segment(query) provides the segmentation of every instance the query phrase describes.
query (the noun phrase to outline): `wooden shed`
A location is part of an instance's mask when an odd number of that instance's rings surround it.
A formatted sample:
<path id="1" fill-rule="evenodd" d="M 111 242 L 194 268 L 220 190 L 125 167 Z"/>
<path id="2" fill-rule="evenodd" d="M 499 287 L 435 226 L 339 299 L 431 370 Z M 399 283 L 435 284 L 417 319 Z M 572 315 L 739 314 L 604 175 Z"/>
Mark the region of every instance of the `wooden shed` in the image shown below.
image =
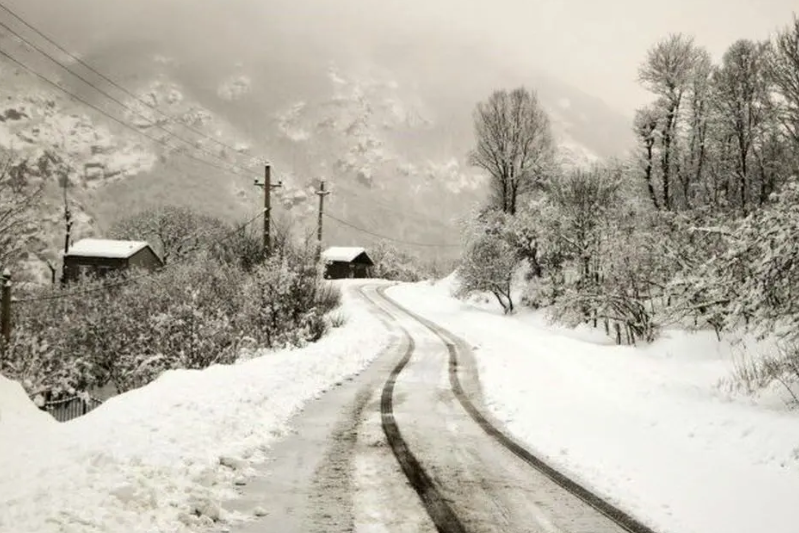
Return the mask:
<path id="1" fill-rule="evenodd" d="M 142 269 L 148 271 L 153 271 L 163 267 L 163 262 L 147 242 L 100 239 L 83 239 L 73 244 L 64 256 L 65 276 L 65 282 L 74 281 L 84 276 L 102 277 L 111 272 L 126 271 L 132 269 Z"/>
<path id="2" fill-rule="evenodd" d="M 322 259 L 325 264 L 325 268 L 324 275 L 325 279 L 368 278 L 372 276 L 372 268 L 374 264 L 364 248 L 360 247 L 331 247 L 322 252 Z"/>

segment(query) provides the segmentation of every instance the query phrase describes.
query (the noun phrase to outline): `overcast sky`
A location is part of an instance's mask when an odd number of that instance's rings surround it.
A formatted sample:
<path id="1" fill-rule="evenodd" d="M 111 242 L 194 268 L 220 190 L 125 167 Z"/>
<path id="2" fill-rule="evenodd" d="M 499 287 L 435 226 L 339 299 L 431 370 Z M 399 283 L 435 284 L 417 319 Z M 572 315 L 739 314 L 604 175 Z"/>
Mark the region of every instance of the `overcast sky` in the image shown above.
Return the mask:
<path id="1" fill-rule="evenodd" d="M 390 3 L 393 9 L 413 20 L 442 21 L 468 35 L 480 36 L 519 54 L 519 61 L 545 70 L 562 80 L 599 97 L 628 115 L 649 98 L 636 83 L 637 68 L 651 45 L 670 32 L 684 32 L 692 35 L 718 59 L 730 43 L 739 38 L 763 39 L 791 21 L 792 11 L 799 13 L 799 0 L 667 0 L 661 1 L 617 0 L 436 0 L 413 2 L 406 0 L 381 0 L 380 4 Z"/>
<path id="2" fill-rule="evenodd" d="M 650 98 L 636 83 L 637 70 L 649 47 L 672 31 L 691 34 L 717 58 L 737 38 L 762 39 L 790 23 L 793 9 L 799 14 L 799 0 L 342 0 L 70 0 L 11 0 L 24 12 L 29 13 L 60 36 L 71 18 L 89 27 L 82 30 L 90 34 L 114 27 L 102 20 L 115 13 L 122 20 L 113 32 L 132 32 L 133 39 L 159 21 L 166 26 L 178 24 L 184 32 L 196 33 L 201 42 L 224 48 L 224 30 L 237 39 L 231 40 L 229 56 L 235 57 L 241 45 L 263 47 L 258 41 L 270 38 L 267 26 L 322 42 L 321 51 L 344 47 L 368 49 L 371 43 L 391 40 L 401 43 L 424 41 L 433 31 L 437 38 L 452 38 L 455 42 L 482 41 L 496 47 L 522 71 L 539 69 L 604 101 L 628 116 Z M 128 13 L 134 10 L 149 13 L 142 21 L 134 22 Z M 461 68 L 469 69 L 468 51 Z M 65 12 L 53 16 L 53 8 L 57 6 Z M 290 58 L 291 50 L 280 50 Z M 217 38 L 208 40 L 209 32 Z"/>

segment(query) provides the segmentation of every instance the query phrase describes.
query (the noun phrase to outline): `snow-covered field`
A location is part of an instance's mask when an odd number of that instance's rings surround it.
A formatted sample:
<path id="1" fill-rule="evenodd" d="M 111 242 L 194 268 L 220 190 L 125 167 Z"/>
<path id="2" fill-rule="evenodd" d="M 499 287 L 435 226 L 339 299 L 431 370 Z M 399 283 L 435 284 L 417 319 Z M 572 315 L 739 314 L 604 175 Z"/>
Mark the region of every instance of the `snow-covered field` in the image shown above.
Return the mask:
<path id="1" fill-rule="evenodd" d="M 717 386 L 720 379 L 730 376 L 736 349 L 727 342 L 718 343 L 713 334 L 672 331 L 648 348 L 617 347 L 593 330 L 569 330 L 549 325 L 540 314 L 523 312 L 513 317 L 503 317 L 492 300 L 490 306 L 462 303 L 450 297 L 451 278 L 433 285 L 426 283 L 393 287 L 387 293 L 403 304 L 438 323 L 473 343 L 489 409 L 520 442 L 613 502 L 640 517 L 664 533 L 796 533 L 799 529 L 799 412 L 788 410 L 775 394 L 758 399 L 729 395 Z"/>
<path id="2" fill-rule="evenodd" d="M 270 443 L 290 430 L 290 418 L 309 400 L 366 366 L 389 340 L 382 325 L 345 290 L 343 310 L 348 322 L 318 342 L 303 349 L 275 352 L 231 366 L 215 366 L 203 371 L 170 371 L 148 386 L 109 400 L 98 409 L 78 419 L 61 425 L 34 407 L 19 385 L 0 376 L 0 530 L 4 533 L 68 533 L 197 531 L 199 526 L 223 515 L 218 503 L 233 496 L 232 489 L 236 479 L 247 475 L 250 465 L 268 457 Z"/>

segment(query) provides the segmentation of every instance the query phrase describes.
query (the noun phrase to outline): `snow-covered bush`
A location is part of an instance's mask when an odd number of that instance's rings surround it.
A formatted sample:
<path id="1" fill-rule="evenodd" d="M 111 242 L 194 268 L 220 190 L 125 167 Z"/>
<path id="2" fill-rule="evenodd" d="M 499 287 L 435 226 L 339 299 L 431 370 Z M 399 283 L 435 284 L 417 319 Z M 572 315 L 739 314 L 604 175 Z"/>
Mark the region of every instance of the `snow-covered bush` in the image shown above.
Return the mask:
<path id="1" fill-rule="evenodd" d="M 780 195 L 774 195 L 771 203 L 741 220 L 701 227 L 692 228 L 694 234 L 710 234 L 720 243 L 713 254 L 690 271 L 676 280 L 675 285 L 681 288 L 682 308 L 695 313 L 701 319 L 714 325 L 718 331 L 746 325 L 761 335 L 775 334 L 790 341 L 796 339 L 799 322 L 799 300 L 795 288 L 799 282 L 799 250 L 796 246 L 795 238 L 799 223 L 799 185 L 788 183 Z"/>
<path id="2" fill-rule="evenodd" d="M 393 245 L 385 241 L 381 241 L 369 252 L 375 264 L 374 269 L 374 277 L 382 279 L 397 281 L 414 282 L 420 281 L 426 277 L 428 273 L 418 258 L 411 254 L 398 249 Z"/>
<path id="3" fill-rule="evenodd" d="M 504 214 L 489 209 L 477 220 L 465 226 L 465 244 L 462 257 L 457 270 L 458 285 L 454 295 L 462 299 L 476 293 L 492 293 L 505 313 L 510 315 L 514 310 L 514 303 L 512 293 L 512 282 L 520 263 L 519 255 L 507 237 L 504 225 Z"/>
<path id="4" fill-rule="evenodd" d="M 313 263 L 306 262 L 304 253 L 287 254 L 282 259 L 277 257 L 248 272 L 236 264 L 222 263 L 208 254 L 172 264 L 155 275 L 125 279 L 86 280 L 65 290 L 57 288 L 39 289 L 23 296 L 37 300 L 17 303 L 12 340 L 0 362 L 0 373 L 21 382 L 32 396 L 42 394 L 55 398 L 113 385 L 120 393 L 149 383 L 165 370 L 178 368 L 201 369 L 214 364 L 234 363 L 245 343 L 255 340 L 257 346 L 268 348 L 303 345 L 318 340 L 331 326 L 325 315 L 340 305 L 340 290 L 317 277 Z"/>
<path id="5" fill-rule="evenodd" d="M 731 378 L 723 380 L 722 384 L 733 390 L 742 390 L 747 393 L 751 394 L 770 387 L 775 384 L 787 391 L 795 406 L 799 406 L 799 346 L 795 342 L 779 345 L 775 353 L 762 355 L 758 357 L 750 356 L 745 356 L 736 362 Z"/>

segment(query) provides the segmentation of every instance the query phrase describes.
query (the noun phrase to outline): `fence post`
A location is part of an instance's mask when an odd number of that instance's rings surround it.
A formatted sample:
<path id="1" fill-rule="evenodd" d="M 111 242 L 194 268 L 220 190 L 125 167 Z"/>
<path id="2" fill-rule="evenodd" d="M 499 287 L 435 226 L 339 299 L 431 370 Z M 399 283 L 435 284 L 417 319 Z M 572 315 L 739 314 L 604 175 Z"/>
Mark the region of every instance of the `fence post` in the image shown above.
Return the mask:
<path id="1" fill-rule="evenodd" d="M 2 273 L 2 298 L 0 302 L 0 332 L 5 342 L 4 346 L 10 344 L 11 334 L 11 272 L 6 268 Z"/>

